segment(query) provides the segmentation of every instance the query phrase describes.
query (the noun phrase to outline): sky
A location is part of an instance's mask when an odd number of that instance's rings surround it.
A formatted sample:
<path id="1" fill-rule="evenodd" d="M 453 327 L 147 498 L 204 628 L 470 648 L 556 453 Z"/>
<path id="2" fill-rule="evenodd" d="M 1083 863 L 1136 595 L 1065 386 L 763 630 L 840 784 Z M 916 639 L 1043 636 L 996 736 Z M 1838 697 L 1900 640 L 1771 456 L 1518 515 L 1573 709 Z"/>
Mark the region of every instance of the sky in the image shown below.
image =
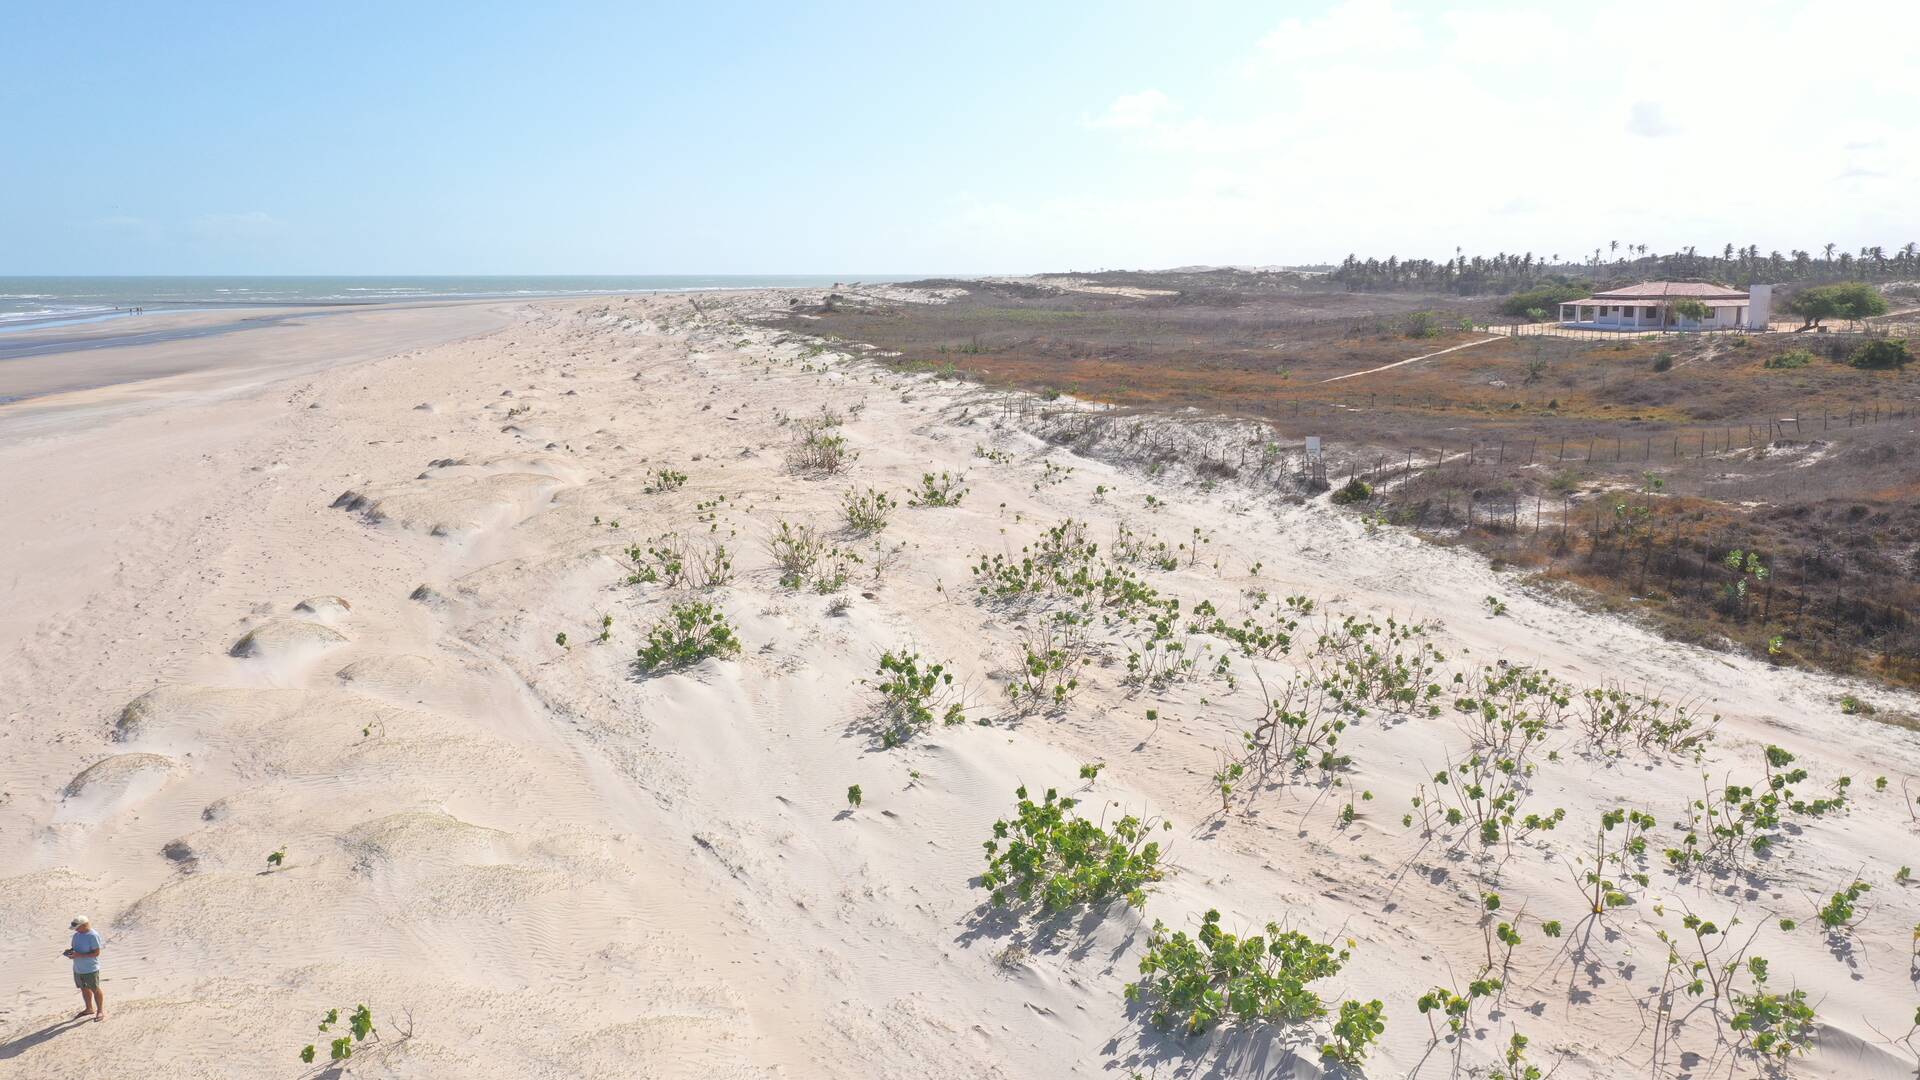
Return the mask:
<path id="1" fill-rule="evenodd" d="M 551 3 L 249 4 L 15 5 L 0 43 L 0 274 L 970 273 L 1336 261 L 1349 253 L 1432 257 L 1508 251 L 1577 258 L 1615 241 L 1659 251 L 1755 244 L 1768 251 L 1920 241 L 1920 3 L 1687 0 L 1667 5 L 1109 0 L 1099 3 Z"/>

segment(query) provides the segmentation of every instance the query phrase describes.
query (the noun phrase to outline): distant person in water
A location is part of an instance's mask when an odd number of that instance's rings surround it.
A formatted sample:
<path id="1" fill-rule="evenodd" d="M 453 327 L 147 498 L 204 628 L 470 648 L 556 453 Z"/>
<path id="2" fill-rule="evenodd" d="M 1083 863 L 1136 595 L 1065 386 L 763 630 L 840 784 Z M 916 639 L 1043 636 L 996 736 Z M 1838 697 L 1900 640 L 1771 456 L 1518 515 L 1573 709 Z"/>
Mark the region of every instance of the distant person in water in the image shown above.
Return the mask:
<path id="1" fill-rule="evenodd" d="M 83 996 L 83 1010 L 76 1015 L 76 1019 L 92 1015 L 97 1022 L 105 1019 L 104 1000 L 99 984 L 99 958 L 103 945 L 101 938 L 91 927 L 88 918 L 83 915 L 70 920 L 70 928 L 73 932 L 70 947 L 62 953 L 72 960 L 74 981 Z"/>

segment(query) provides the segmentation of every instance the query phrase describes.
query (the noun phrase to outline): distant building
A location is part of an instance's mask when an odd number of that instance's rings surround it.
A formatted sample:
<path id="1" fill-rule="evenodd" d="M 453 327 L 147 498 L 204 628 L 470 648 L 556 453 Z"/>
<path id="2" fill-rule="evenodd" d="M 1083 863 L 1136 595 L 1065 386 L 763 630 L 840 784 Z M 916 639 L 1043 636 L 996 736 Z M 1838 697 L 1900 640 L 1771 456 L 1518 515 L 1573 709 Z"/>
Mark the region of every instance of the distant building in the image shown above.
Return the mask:
<path id="1" fill-rule="evenodd" d="M 1560 304 L 1560 324 L 1573 327 L 1622 330 L 1658 330 L 1767 329 L 1771 313 L 1771 285 L 1754 285 L 1746 292 L 1712 284 L 1683 282 L 1645 282 L 1630 286 L 1596 293 L 1585 299 Z M 1682 318 L 1671 307 L 1682 300 L 1694 300 L 1711 310 L 1706 319 Z"/>

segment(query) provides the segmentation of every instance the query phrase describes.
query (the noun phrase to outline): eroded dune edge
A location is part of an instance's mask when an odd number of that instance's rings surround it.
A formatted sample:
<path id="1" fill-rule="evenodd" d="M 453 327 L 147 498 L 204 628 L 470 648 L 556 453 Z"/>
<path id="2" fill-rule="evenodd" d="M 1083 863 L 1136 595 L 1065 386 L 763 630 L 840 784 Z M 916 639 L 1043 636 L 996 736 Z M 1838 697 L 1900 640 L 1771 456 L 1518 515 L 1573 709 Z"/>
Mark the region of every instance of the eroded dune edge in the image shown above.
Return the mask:
<path id="1" fill-rule="evenodd" d="M 1841 694 L 1908 709 L 1897 697 L 1682 646 L 1524 590 L 1475 559 L 1153 459 L 1180 431 L 1156 419 L 1077 452 L 1035 434 L 1071 427 L 970 386 L 890 373 L 816 342 L 780 338 L 741 320 L 777 293 L 527 305 L 505 331 L 321 374 L 223 407 L 268 417 L 247 442 L 207 453 L 191 497 L 133 522 L 112 575 L 82 580 L 12 658 L 0 820 L 0 1055 L 18 1076 L 293 1076 L 325 1010 L 367 1003 L 380 1029 L 349 1062 L 351 1076 L 933 1077 L 1442 1075 L 1495 1065 L 1521 1032 L 1531 1060 L 1563 1077 L 1755 1074 L 1760 1043 L 1734 1023 L 1739 1000 L 1802 989 L 1816 1014 L 1788 1068 L 1809 1077 L 1912 1076 L 1919 888 L 1897 872 L 1920 861 L 1920 738 L 1841 709 Z M 1351 953 L 1338 973 L 1310 985 L 1332 1015 L 1295 1023 L 1228 1022 L 1192 1038 L 1152 1026 L 1157 999 L 1126 1000 L 1156 920 L 1192 935 L 1209 909 L 1235 934 L 1278 924 Z M 1165 852 L 1142 904 L 993 907 L 975 879 L 1023 784 L 1036 802 L 1053 787 L 1095 823 L 1141 818 Z M 62 929 L 77 910 L 106 932 L 108 1023 L 71 1027 Z M 739 646 L 679 666 L 640 659 L 689 604 L 711 605 Z M 885 712 L 876 686 L 884 655 L 943 665 L 928 723 Z M 1381 1000 L 1387 1028 L 1356 1068 L 1321 1058 L 1341 1002 Z M 1650 814 L 1644 848 L 1608 862 L 1599 895 L 1585 875 L 1635 827 L 1601 822 L 1614 809 Z M 1718 804 L 1728 783 L 1769 791 L 1791 790 L 1771 823 Z M 1415 1004 L 1439 987 L 1467 999 L 1458 1036 Z M 1692 913 L 1731 931 L 1705 940 L 1708 985 L 1694 993 Z M 1869 885 L 1853 916 L 1824 928 L 1818 910 L 1855 880 Z M 1734 832 L 1679 828 L 1702 797 Z M 850 495 L 884 526 L 849 526 Z"/>

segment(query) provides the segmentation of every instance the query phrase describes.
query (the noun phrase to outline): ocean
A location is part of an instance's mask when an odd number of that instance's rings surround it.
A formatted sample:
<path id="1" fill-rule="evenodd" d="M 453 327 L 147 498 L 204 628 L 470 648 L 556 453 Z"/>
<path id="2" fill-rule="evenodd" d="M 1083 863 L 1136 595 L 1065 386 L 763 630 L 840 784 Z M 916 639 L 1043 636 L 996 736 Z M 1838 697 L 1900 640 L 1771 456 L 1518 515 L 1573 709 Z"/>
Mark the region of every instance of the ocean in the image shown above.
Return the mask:
<path id="1" fill-rule="evenodd" d="M 928 275 L 683 275 L 543 276 L 323 276 L 0 277 L 0 330 L 108 319 L 137 306 L 151 313 L 253 306 L 333 306 L 441 299 L 529 298 L 614 293 L 772 287 L 824 287 L 843 282 L 905 281 Z"/>

